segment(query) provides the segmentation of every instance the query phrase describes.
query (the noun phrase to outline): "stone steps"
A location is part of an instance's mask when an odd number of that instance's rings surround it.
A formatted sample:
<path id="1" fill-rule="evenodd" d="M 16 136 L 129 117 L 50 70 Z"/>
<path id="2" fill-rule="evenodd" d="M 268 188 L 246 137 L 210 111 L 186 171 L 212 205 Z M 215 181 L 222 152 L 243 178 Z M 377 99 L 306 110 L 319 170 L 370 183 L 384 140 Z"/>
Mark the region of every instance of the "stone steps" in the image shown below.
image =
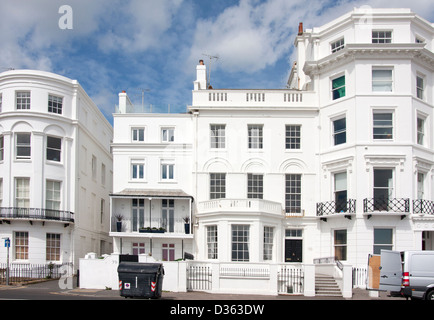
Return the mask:
<path id="1" fill-rule="evenodd" d="M 342 297 L 342 295 L 341 291 L 334 278 L 330 276 L 317 274 L 315 277 L 315 295 L 318 296 L 329 296 Z"/>

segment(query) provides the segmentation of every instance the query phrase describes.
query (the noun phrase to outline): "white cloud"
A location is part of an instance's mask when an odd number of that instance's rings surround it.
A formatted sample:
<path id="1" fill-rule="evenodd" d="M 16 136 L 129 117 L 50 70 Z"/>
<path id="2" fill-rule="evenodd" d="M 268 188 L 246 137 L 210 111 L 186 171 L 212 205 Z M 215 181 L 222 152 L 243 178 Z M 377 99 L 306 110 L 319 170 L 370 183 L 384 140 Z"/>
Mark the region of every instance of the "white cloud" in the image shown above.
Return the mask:
<path id="1" fill-rule="evenodd" d="M 98 43 L 100 49 L 106 52 L 121 50 L 128 53 L 142 52 L 150 48 L 155 48 L 163 46 L 168 42 L 164 34 L 172 25 L 173 16 L 176 14 L 182 3 L 182 0 L 132 0 L 116 8 L 116 12 L 110 13 L 116 17 L 117 25 L 111 25 L 109 30 L 101 37 Z"/>
<path id="2" fill-rule="evenodd" d="M 350 11 L 355 7 L 369 5 L 375 8 L 386 7 L 409 7 L 416 13 L 428 19 L 433 16 L 434 3 L 423 0 L 414 0 L 410 3 L 405 0 L 390 1 L 386 0 L 370 0 L 366 1 L 358 0 L 325 1 L 315 0 L 293 1 L 281 0 L 258 1 L 254 0 L 241 0 L 239 4 L 228 8 L 217 17 L 210 19 L 198 21 L 189 59 L 190 63 L 204 57 L 203 53 L 220 56 L 220 61 L 214 66 L 228 72 L 238 72 L 253 73 L 263 70 L 267 67 L 272 65 L 278 60 L 286 57 L 289 59 L 299 22 L 303 22 L 305 28 L 318 27 Z"/>

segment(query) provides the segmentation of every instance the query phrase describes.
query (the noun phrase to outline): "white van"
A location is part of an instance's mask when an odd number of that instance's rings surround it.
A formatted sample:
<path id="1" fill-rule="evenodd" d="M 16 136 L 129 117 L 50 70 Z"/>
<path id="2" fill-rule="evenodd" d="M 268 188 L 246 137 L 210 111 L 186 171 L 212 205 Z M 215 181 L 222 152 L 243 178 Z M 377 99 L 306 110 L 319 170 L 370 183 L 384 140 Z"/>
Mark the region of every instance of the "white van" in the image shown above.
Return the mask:
<path id="1" fill-rule="evenodd" d="M 402 252 L 386 250 L 381 250 L 380 282 L 379 289 L 385 291 L 400 292 L 402 296 L 421 299 L 434 300 L 434 251 L 404 251 Z"/>

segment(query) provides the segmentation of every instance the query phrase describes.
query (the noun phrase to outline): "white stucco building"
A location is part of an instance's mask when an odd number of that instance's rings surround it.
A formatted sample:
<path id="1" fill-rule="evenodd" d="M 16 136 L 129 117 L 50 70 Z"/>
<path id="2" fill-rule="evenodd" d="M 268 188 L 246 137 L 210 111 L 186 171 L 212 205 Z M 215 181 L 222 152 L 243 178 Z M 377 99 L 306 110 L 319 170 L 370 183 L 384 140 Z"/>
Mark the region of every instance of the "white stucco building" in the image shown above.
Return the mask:
<path id="1" fill-rule="evenodd" d="M 103 254 L 112 252 L 112 241 L 109 235 L 109 196 L 112 184 L 112 157 L 110 153 L 110 147 L 113 131 L 111 126 L 77 81 L 47 72 L 28 70 L 12 70 L 0 74 L 0 237 L 11 239 L 10 260 L 15 263 L 45 264 L 51 262 L 58 264 L 65 263 L 74 263 L 75 269 L 79 259 L 89 252 Z M 6 263 L 6 249 L 0 251 L 1 260 Z"/>
<path id="2" fill-rule="evenodd" d="M 385 248 L 400 250 L 417 249 L 434 249 L 434 203 L 433 170 L 434 161 L 433 114 L 434 29 L 432 24 L 407 9 L 356 9 L 349 13 L 323 26 L 305 30 L 300 26 L 294 43 L 297 56 L 290 75 L 287 89 L 208 89 L 206 65 L 198 64 L 191 105 L 187 114 L 137 114 L 124 92 L 120 94 L 119 108 L 114 117 L 114 138 L 113 142 L 114 176 L 111 234 L 114 238 L 115 251 L 125 253 L 151 253 L 158 260 L 171 260 L 183 257 L 184 252 L 192 253 L 195 260 L 227 262 L 313 263 L 318 258 L 334 257 L 355 266 L 366 266 L 368 255 Z M 161 234 L 139 233 L 140 227 L 165 227 L 166 232 Z M 182 217 L 191 215 L 190 235 L 181 230 Z M 116 231 L 114 216 L 121 213 L 125 223 L 121 231 Z"/>

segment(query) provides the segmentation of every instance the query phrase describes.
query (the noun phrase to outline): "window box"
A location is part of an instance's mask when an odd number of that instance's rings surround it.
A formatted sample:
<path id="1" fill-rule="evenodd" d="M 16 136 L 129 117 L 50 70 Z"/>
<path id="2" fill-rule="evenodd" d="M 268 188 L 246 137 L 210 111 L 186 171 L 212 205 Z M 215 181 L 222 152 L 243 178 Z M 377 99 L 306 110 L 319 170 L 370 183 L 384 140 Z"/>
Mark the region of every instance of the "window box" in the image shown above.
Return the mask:
<path id="1" fill-rule="evenodd" d="M 141 228 L 139 229 L 139 233 L 164 233 L 167 231 L 163 228 L 158 228 L 158 229 L 154 227 L 152 228 L 148 227 L 146 228 Z"/>

